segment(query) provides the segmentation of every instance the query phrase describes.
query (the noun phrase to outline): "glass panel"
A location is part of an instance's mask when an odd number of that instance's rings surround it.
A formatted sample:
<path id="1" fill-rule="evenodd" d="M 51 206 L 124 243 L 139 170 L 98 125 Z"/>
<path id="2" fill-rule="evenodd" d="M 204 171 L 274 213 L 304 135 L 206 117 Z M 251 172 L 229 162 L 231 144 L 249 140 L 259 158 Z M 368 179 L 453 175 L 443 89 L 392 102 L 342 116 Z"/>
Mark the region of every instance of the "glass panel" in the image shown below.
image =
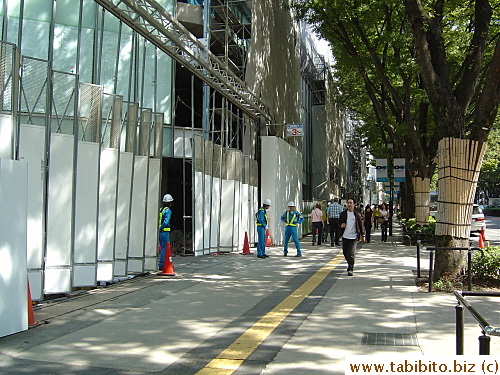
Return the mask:
<path id="1" fill-rule="evenodd" d="M 156 111 L 159 112 L 164 113 L 166 123 L 171 123 L 172 121 L 171 111 L 172 105 L 172 91 L 173 61 L 169 56 L 158 50 L 158 58 L 157 77 L 156 81 L 157 105 Z"/>
<path id="2" fill-rule="evenodd" d="M 173 155 L 172 131 L 172 127 L 164 127 L 163 130 L 163 157 L 172 157 Z"/>

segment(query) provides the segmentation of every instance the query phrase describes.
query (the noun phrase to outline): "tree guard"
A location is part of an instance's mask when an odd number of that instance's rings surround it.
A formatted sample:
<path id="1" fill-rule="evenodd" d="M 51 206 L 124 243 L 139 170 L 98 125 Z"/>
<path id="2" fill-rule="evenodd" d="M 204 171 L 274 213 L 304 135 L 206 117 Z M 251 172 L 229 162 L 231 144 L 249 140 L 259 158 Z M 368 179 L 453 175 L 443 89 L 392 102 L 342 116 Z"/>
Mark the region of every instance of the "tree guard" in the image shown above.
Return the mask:
<path id="1" fill-rule="evenodd" d="M 470 235 L 470 228 L 473 203 L 482 160 L 486 149 L 486 143 L 466 139 L 450 138 L 443 138 L 439 143 L 438 154 L 439 158 L 438 169 L 438 208 L 436 218 L 436 229 L 435 234 L 439 236 L 448 236 L 455 238 L 468 239 Z"/>
<path id="2" fill-rule="evenodd" d="M 412 181 L 414 189 L 415 203 L 415 207 L 416 223 L 421 226 L 428 225 L 429 219 L 430 190 L 430 178 L 412 177 Z"/>

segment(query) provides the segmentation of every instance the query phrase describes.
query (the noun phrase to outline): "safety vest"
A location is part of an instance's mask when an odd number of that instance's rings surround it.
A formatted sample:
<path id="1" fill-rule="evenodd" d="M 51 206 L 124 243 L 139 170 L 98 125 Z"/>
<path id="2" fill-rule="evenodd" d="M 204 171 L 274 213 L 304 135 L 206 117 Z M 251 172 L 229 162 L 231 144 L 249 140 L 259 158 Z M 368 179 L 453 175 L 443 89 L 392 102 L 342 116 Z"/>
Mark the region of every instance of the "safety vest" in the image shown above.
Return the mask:
<path id="1" fill-rule="evenodd" d="M 294 222 L 297 215 L 298 214 L 294 213 L 290 220 L 289 214 L 290 216 L 290 211 L 287 211 L 286 216 L 286 226 L 297 226 L 297 224 L 292 223 Z"/>
<path id="2" fill-rule="evenodd" d="M 162 223 L 163 214 L 165 210 L 169 209 L 168 207 L 164 207 L 160 209 L 159 216 L 159 222 L 158 226 L 160 227 Z M 170 228 L 164 228 L 160 231 L 165 232 L 171 231 L 170 230 Z"/>
<path id="3" fill-rule="evenodd" d="M 268 217 L 266 213 L 264 213 L 264 218 L 265 216 L 266 225 L 268 222 Z M 257 222 L 257 226 L 263 226 L 263 224 Z M 259 211 L 265 211 L 264 208 L 259 208 Z M 257 219 L 258 217 L 258 212 L 255 215 Z"/>

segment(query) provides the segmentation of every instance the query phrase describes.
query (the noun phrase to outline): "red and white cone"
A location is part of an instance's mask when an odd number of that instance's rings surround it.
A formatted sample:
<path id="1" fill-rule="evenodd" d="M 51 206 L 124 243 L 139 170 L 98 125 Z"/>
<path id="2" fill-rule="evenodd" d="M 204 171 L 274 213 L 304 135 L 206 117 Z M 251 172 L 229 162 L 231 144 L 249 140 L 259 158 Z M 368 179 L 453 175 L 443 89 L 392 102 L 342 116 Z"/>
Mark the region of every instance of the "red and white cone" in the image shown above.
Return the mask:
<path id="1" fill-rule="evenodd" d="M 244 255 L 248 255 L 251 254 L 248 240 L 248 236 L 247 232 L 245 232 L 244 243 L 242 251 L 240 254 Z"/>
<path id="2" fill-rule="evenodd" d="M 165 259 L 164 260 L 162 271 L 158 273 L 158 275 L 163 276 L 175 276 L 174 268 L 172 260 L 171 246 L 171 242 L 167 242 L 166 247 Z"/>

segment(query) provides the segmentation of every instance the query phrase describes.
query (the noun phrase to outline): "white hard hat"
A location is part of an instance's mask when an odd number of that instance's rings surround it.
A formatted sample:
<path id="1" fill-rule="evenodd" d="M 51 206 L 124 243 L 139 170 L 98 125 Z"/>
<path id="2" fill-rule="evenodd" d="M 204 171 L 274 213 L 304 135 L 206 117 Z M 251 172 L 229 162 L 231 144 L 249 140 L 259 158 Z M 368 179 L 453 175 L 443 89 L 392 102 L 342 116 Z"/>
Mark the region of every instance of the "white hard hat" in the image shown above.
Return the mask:
<path id="1" fill-rule="evenodd" d="M 172 196 L 173 195 L 167 194 L 165 196 L 164 194 L 163 201 L 164 202 L 172 202 L 174 200 Z"/>
<path id="2" fill-rule="evenodd" d="M 295 203 L 293 201 L 291 201 L 289 202 L 288 203 L 289 208 L 291 206 L 295 207 Z"/>
<path id="3" fill-rule="evenodd" d="M 269 199 L 265 199 L 263 202 L 264 205 L 268 205 L 271 206 L 271 200 Z"/>

